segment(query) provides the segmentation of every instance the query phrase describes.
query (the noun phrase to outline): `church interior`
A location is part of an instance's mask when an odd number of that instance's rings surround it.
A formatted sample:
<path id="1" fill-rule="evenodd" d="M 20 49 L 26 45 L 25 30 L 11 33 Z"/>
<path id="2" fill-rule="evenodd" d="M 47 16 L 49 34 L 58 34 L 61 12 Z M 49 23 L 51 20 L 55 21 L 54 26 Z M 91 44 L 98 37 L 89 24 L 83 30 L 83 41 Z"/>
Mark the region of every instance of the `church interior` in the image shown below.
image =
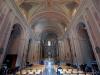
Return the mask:
<path id="1" fill-rule="evenodd" d="M 100 0 L 0 0 L 0 75 L 100 75 Z"/>

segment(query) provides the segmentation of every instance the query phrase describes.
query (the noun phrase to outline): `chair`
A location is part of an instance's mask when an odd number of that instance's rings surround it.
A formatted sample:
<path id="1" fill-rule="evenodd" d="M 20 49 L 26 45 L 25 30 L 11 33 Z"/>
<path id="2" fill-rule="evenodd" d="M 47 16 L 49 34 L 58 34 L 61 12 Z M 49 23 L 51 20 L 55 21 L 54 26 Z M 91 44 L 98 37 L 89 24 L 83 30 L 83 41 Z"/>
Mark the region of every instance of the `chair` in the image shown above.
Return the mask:
<path id="1" fill-rule="evenodd" d="M 87 75 L 91 75 L 93 74 L 87 73 L 85 74 Z"/>
<path id="2" fill-rule="evenodd" d="M 34 73 L 37 75 L 39 75 L 41 71 L 42 70 L 38 70 Z"/>
<path id="3" fill-rule="evenodd" d="M 72 74 L 69 75 L 79 75 L 74 73 Z"/>
<path id="4" fill-rule="evenodd" d="M 87 75 L 83 73 L 81 74 L 78 75 Z"/>
<path id="5" fill-rule="evenodd" d="M 78 70 L 77 69 L 73 69 L 72 73 L 77 74 L 78 72 Z"/>
<path id="6" fill-rule="evenodd" d="M 79 70 L 79 72 L 78 70 L 79 75 L 85 75 L 85 73 L 84 72 Z"/>
<path id="7" fill-rule="evenodd" d="M 22 70 L 21 73 L 22 75 L 26 75 L 27 73 L 27 71 L 26 70 Z"/>
<path id="8" fill-rule="evenodd" d="M 73 72 L 69 71 L 66 71 L 67 74 L 71 74 Z"/>
<path id="9" fill-rule="evenodd" d="M 31 75 L 35 74 L 34 73 L 34 71 L 32 70 L 28 70 L 28 74 Z"/>
<path id="10" fill-rule="evenodd" d="M 16 71 L 16 75 L 20 75 L 21 74 L 19 70 L 17 73 Z"/>

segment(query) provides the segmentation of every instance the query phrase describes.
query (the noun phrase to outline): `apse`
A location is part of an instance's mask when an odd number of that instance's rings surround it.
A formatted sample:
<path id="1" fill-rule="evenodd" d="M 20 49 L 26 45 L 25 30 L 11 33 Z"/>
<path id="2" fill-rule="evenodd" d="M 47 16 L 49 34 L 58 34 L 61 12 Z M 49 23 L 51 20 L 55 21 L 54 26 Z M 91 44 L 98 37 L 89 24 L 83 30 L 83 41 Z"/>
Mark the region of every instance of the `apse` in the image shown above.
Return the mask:
<path id="1" fill-rule="evenodd" d="M 57 60 L 58 50 L 59 52 L 58 47 L 58 42 L 57 35 L 53 32 L 43 32 L 41 38 L 40 42 L 41 40 L 41 49 L 42 55 L 42 59 L 47 58 L 52 58 L 56 60 Z"/>

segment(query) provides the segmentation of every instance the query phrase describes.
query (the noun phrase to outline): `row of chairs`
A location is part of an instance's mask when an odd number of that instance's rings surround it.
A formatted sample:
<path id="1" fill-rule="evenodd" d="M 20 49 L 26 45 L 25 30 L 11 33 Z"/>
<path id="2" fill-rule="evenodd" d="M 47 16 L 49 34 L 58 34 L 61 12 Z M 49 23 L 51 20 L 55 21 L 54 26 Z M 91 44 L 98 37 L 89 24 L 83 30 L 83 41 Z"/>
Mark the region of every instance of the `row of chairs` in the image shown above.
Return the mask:
<path id="1" fill-rule="evenodd" d="M 39 75 L 43 72 L 40 70 L 36 70 L 38 71 L 34 70 L 22 70 L 15 73 L 18 75 Z"/>
<path id="2" fill-rule="evenodd" d="M 16 73 L 18 75 L 41 75 L 43 72 L 44 71 L 39 69 L 37 70 L 28 69 L 24 69 Z M 92 75 L 89 73 L 84 73 L 83 71 L 76 69 L 63 69 L 62 74 L 65 75 Z M 57 71 L 56 70 L 56 72 L 57 72 Z"/>

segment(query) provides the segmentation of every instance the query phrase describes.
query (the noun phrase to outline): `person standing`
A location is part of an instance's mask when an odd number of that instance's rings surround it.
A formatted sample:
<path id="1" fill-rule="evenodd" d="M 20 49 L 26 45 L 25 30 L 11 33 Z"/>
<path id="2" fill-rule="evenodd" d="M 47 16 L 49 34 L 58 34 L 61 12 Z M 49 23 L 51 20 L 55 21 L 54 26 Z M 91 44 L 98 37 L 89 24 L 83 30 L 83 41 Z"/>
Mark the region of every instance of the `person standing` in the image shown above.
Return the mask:
<path id="1" fill-rule="evenodd" d="M 62 75 L 63 68 L 62 70 L 62 68 L 59 64 L 57 71 L 57 75 Z"/>

